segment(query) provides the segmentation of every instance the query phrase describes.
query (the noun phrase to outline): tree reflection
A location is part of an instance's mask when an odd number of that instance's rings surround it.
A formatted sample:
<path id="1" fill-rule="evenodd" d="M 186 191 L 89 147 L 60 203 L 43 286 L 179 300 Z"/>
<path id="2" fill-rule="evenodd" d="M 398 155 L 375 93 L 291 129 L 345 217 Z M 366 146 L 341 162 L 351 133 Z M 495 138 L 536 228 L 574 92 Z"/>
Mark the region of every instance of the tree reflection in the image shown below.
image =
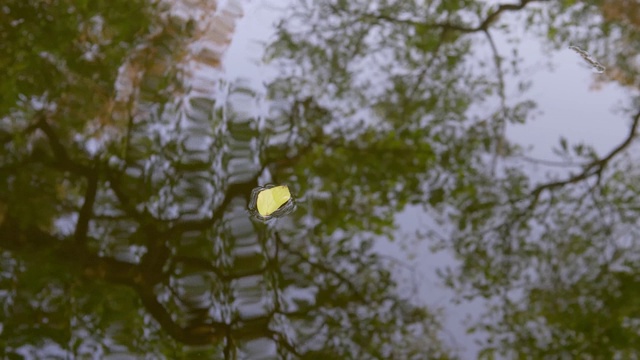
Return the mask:
<path id="1" fill-rule="evenodd" d="M 173 358 L 194 355 L 215 358 L 449 358 L 456 354 L 441 342 L 439 318 L 401 293 L 384 257 L 372 249 L 377 238 L 394 238 L 394 214 L 411 204 L 424 206 L 447 234 L 440 242 L 428 233 L 435 246 L 455 251 L 461 266 L 443 270 L 443 279 L 465 299 L 487 298 L 492 305 L 472 329 L 490 335 L 482 354 L 531 357 L 588 356 L 603 358 L 632 356 L 637 340 L 638 307 L 633 303 L 637 286 L 637 170 L 631 156 L 640 117 L 633 109 L 628 136 L 607 154 L 599 155 L 587 144 L 560 143 L 561 158 L 582 164 L 579 171 L 537 183 L 518 161 L 525 152 L 506 138 L 506 126 L 529 121 L 536 102 L 509 98 L 506 89 L 514 81 L 524 90 L 528 84 L 518 79 L 520 59 L 506 57 L 493 36 L 511 31 L 501 17 L 521 13 L 525 29 L 540 31 L 552 46 L 580 45 L 607 67 L 605 80 L 635 86 L 637 67 L 630 47 L 612 53 L 611 44 L 631 44 L 638 37 L 634 6 L 624 1 L 596 1 L 583 6 L 569 2 L 526 1 L 494 6 L 474 1 L 387 2 L 321 0 L 296 4 L 284 18 L 268 55 L 281 72 L 265 93 L 244 80 L 227 82 L 219 66 L 243 10 L 240 2 L 173 1 L 47 2 L 14 0 L 3 5 L 0 24 L 3 76 L 0 101 L 0 210 L 2 326 L 0 336 L 4 357 L 142 355 Z M 253 220 L 246 209 L 252 189 L 268 182 L 288 185 L 299 197 L 297 211 L 273 224 Z M 257 111 L 268 104 L 268 117 Z"/>
<path id="2" fill-rule="evenodd" d="M 304 111 L 304 119 L 322 122 L 325 113 L 311 101 L 282 108 L 267 129 L 253 109 L 259 108 L 261 95 L 244 82 L 226 84 L 218 66 L 243 9 L 233 0 L 218 10 L 215 3 L 173 2 L 92 2 L 88 3 L 12 1 L 5 5 L 1 31 L 7 76 L 3 81 L 1 181 L 0 185 L 2 257 L 2 349 L 4 357 L 53 357 L 141 355 L 171 358 L 192 355 L 216 358 L 300 357 L 319 358 L 448 358 L 439 340 L 437 318 L 399 295 L 390 271 L 371 247 L 375 236 L 361 231 L 372 223 L 380 233 L 390 222 L 366 211 L 351 213 L 342 194 L 322 200 L 309 195 L 312 207 L 276 225 L 253 221 L 246 209 L 251 190 L 271 177 L 275 182 L 298 175 L 299 181 L 289 180 L 302 195 L 315 180 L 295 168 L 304 159 L 288 156 L 287 147 L 301 155 L 313 145 L 320 125 L 304 133 L 291 132 L 291 140 L 300 146 L 277 142 L 274 127 Z"/>
<path id="3" fill-rule="evenodd" d="M 323 150 L 336 156 L 328 157 L 312 148 L 305 153 L 300 171 L 347 173 L 351 175 L 319 183 L 318 187 L 331 193 L 376 194 L 361 208 L 403 208 L 406 203 L 424 204 L 429 214 L 442 222 L 446 236 L 437 236 L 437 230 L 425 233 L 438 247 L 453 250 L 460 260 L 460 266 L 441 270 L 445 282 L 460 293 L 459 301 L 483 298 L 491 305 L 470 330 L 488 334 L 481 357 L 565 357 L 626 358 L 637 349 L 637 307 L 632 305 L 637 275 L 636 186 L 638 172 L 633 154 L 639 118 L 637 105 L 624 110 L 630 124 L 628 134 L 611 151 L 600 155 L 588 144 L 573 144 L 562 138 L 558 152 L 563 164 L 579 164 L 573 173 L 554 175 L 542 183 L 522 166 L 519 160 L 526 153 L 505 138 L 505 125 L 527 122 L 536 103 L 529 101 L 515 102 L 506 96 L 506 81 L 518 84 L 519 56 L 506 56 L 511 49 L 500 49 L 492 38 L 499 33 L 516 43 L 515 29 L 525 29 L 544 36 L 548 51 L 574 44 L 586 49 L 608 69 L 596 82 L 614 81 L 633 87 L 637 78 L 636 47 L 638 33 L 634 1 L 596 1 L 590 3 L 531 1 L 491 6 L 480 2 L 435 1 L 418 4 L 412 3 L 326 1 L 305 2 L 284 20 L 272 55 L 295 80 L 273 85 L 276 91 L 312 97 L 327 109 L 350 131 L 321 133 Z M 504 23 L 500 18 L 514 13 L 521 22 Z M 500 105 L 485 116 L 479 108 L 496 103 Z M 342 171 L 333 168 L 335 158 L 344 159 Z M 519 88 L 526 89 L 528 84 L 520 81 Z M 334 129 L 330 120 L 323 127 Z M 373 176 L 378 166 L 385 169 Z M 352 174 L 368 174 L 359 179 Z"/>

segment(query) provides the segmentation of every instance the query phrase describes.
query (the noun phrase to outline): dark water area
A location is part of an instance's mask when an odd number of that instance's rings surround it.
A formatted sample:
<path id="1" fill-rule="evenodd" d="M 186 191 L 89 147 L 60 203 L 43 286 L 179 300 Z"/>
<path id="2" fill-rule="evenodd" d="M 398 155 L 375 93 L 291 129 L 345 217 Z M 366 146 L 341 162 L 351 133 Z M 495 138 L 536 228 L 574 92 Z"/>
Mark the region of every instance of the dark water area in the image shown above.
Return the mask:
<path id="1" fill-rule="evenodd" d="M 0 359 L 386 359 L 549 358 L 634 359 L 640 357 L 639 179 L 637 128 L 640 121 L 640 4 L 626 0 L 485 2 L 475 1 L 347 1 L 332 0 L 276 2 L 163 0 L 68 1 L 7 0 L 0 6 Z M 588 104 L 607 111 L 608 120 L 573 109 L 571 100 L 540 111 L 546 100 L 534 92 L 542 76 L 530 71 L 532 63 L 552 75 L 554 66 L 569 66 L 586 75 L 585 93 L 603 94 Z M 532 125 L 540 119 L 570 128 L 569 134 L 548 129 L 554 143 L 546 143 Z M 463 304 L 472 304 L 473 320 L 452 329 L 448 316 Z M 257 22 L 272 24 L 267 34 L 251 32 Z M 445 264 L 428 273 L 422 265 L 445 258 Z M 431 304 L 424 294 L 446 296 L 439 304 Z M 411 287 L 399 274 L 399 268 L 411 271 Z M 424 288 L 422 279 L 437 279 L 438 287 Z M 555 55 L 571 61 L 552 65 Z M 591 129 L 592 138 L 582 136 L 582 129 Z M 409 222 L 412 233 L 398 231 Z M 407 210 L 419 214 L 408 221 Z"/>

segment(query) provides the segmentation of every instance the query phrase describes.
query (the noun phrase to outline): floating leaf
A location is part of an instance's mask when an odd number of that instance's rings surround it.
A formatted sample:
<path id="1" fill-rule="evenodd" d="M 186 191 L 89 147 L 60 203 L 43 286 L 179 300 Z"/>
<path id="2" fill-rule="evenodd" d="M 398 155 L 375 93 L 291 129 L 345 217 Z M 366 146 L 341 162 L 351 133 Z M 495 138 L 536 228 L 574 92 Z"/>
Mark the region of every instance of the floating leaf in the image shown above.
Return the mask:
<path id="1" fill-rule="evenodd" d="M 576 46 L 569 46 L 569 48 L 579 54 L 584 60 L 590 64 L 593 70 L 597 73 L 602 73 L 607 69 L 602 65 L 584 50 Z"/>
<path id="2" fill-rule="evenodd" d="M 274 186 L 276 185 L 267 185 L 269 186 L 255 188 L 252 192 L 249 208 L 255 216 L 263 220 L 269 219 L 273 217 L 279 217 L 288 214 L 293 210 L 295 205 L 289 187 L 285 185 Z"/>

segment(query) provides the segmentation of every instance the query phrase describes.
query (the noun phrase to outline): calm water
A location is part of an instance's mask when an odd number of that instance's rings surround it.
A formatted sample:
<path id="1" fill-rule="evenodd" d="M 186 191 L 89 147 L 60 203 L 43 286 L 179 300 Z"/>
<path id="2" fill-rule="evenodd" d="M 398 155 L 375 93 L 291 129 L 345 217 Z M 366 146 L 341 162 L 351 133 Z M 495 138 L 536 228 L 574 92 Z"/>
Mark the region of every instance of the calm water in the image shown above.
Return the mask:
<path id="1" fill-rule="evenodd" d="M 594 1 L 589 3 L 522 1 L 520 5 L 490 5 L 477 1 L 305 1 L 279 2 L 163 0 L 64 1 L 9 0 L 0 5 L 0 323 L 0 357 L 8 359 L 293 359 L 640 358 L 640 267 L 637 139 L 639 82 L 640 4 L 621 0 Z M 258 217 L 257 191 L 287 184 L 293 198 L 284 208 Z"/>

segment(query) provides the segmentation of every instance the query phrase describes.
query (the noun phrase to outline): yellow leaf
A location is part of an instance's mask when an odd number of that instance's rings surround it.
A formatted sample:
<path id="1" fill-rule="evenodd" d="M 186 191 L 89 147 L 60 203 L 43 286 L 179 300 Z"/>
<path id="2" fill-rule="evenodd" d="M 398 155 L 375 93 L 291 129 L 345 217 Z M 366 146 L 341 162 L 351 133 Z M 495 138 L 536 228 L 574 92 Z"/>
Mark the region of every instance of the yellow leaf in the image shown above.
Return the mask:
<path id="1" fill-rule="evenodd" d="M 280 208 L 288 202 L 291 198 L 291 193 L 286 185 L 283 185 L 270 188 L 263 190 L 258 194 L 257 199 L 257 208 L 258 212 L 261 216 L 265 217 L 269 216 Z"/>

